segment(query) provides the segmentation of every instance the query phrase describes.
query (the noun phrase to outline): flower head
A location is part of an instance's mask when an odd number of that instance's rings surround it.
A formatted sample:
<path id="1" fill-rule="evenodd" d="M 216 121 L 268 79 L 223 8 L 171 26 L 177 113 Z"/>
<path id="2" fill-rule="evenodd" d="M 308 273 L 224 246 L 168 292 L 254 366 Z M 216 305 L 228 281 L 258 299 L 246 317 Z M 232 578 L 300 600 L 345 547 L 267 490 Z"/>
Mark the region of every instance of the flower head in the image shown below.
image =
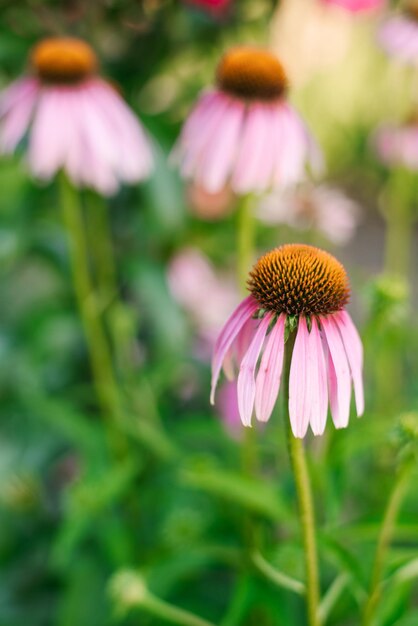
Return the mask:
<path id="1" fill-rule="evenodd" d="M 148 141 L 138 121 L 119 95 L 110 84 L 98 76 L 98 62 L 95 53 L 86 42 L 72 38 L 48 38 L 37 44 L 30 55 L 31 75 L 19 79 L 0 94 L 0 153 L 12 153 L 24 137 L 28 136 L 28 161 L 31 172 L 39 179 L 49 180 L 62 168 L 76 186 L 91 187 L 104 194 L 111 194 L 116 192 L 121 182 L 136 182 L 148 176 L 152 165 L 152 158 Z"/>
<path id="2" fill-rule="evenodd" d="M 324 185 L 315 186 L 307 183 L 287 190 L 273 192 L 260 202 L 258 213 L 259 219 L 267 224 L 272 225 L 284 223 L 299 230 L 308 230 L 312 228 L 320 232 L 330 241 L 336 244 L 346 244 L 353 235 L 359 219 L 360 213 L 359 206 L 350 198 L 337 188 Z"/>
<path id="3" fill-rule="evenodd" d="M 309 424 L 315 436 L 322 434 L 325 427 L 329 402 L 334 423 L 337 428 L 346 427 L 349 419 L 351 384 L 353 380 L 358 415 L 362 414 L 364 406 L 362 376 L 362 345 L 352 321 L 345 308 L 349 298 L 349 283 L 344 267 L 330 254 L 312 246 L 289 243 L 262 256 L 253 269 L 248 283 L 250 294 L 231 315 L 218 338 L 213 359 L 211 401 L 214 401 L 215 390 L 222 366 L 230 372 L 235 361 L 239 366 L 237 389 L 239 411 L 243 425 L 250 426 L 254 408 L 256 418 L 263 422 L 269 419 L 278 395 L 283 365 L 285 338 L 288 335 L 294 338 L 289 381 L 289 413 L 293 435 L 304 438 Z"/>
<path id="4" fill-rule="evenodd" d="M 303 178 L 307 164 L 318 169 L 321 164 L 321 158 L 315 143 L 298 115 L 286 100 L 288 81 L 284 68 L 278 59 L 269 51 L 254 47 L 239 47 L 228 51 L 220 61 L 216 74 L 216 88 L 202 94 L 185 124 L 174 153 L 180 165 L 182 175 L 200 184 L 209 192 L 216 193 L 229 184 L 233 192 L 240 194 L 251 192 L 262 192 L 270 188 L 292 184 Z"/>
<path id="5" fill-rule="evenodd" d="M 186 0 L 188 4 L 194 5 L 199 8 L 215 16 L 220 16 L 224 14 L 228 9 L 231 4 L 232 0 Z"/>
<path id="6" fill-rule="evenodd" d="M 417 64 L 418 60 L 418 2 L 415 0 L 410 0 L 405 6 L 403 11 L 395 13 L 382 22 L 381 26 L 378 33 L 378 39 L 381 45 L 388 55 L 392 56 L 402 62 L 408 64 Z"/>

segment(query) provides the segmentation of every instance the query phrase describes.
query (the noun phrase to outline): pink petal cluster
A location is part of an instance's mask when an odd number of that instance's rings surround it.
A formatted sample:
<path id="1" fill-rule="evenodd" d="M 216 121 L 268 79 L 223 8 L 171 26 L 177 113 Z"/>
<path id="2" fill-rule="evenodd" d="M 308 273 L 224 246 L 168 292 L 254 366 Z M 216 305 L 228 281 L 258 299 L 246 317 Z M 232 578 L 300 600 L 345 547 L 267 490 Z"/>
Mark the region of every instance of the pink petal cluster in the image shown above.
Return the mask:
<path id="1" fill-rule="evenodd" d="M 321 0 L 324 4 L 339 7 L 351 13 L 359 13 L 368 12 L 376 10 L 380 8 L 384 5 L 384 0 Z"/>
<path id="2" fill-rule="evenodd" d="M 339 189 L 324 185 L 315 186 L 310 184 L 306 184 L 282 191 L 274 192 L 262 200 L 258 208 L 258 218 L 266 224 L 272 225 L 284 223 L 299 230 L 315 229 L 325 235 L 329 240 L 338 245 L 346 244 L 352 238 L 359 220 L 360 211 L 359 206 Z"/>
<path id="3" fill-rule="evenodd" d="M 218 193 L 228 185 L 234 193 L 241 194 L 263 192 L 271 188 L 282 187 L 298 182 L 303 178 L 307 164 L 316 171 L 321 169 L 322 161 L 319 149 L 296 111 L 283 99 L 273 102 L 247 102 L 217 89 L 203 93 L 184 126 L 173 155 L 184 178 L 193 180 L 211 193 Z"/>
<path id="4" fill-rule="evenodd" d="M 116 192 L 122 182 L 133 183 L 146 178 L 152 169 L 152 155 L 148 140 L 137 119 L 112 86 L 98 77 L 91 77 L 77 85 L 47 85 L 35 78 L 27 77 L 15 82 L 0 95 L 0 153 L 12 153 L 24 137 L 28 135 L 28 161 L 30 170 L 34 176 L 42 180 L 50 180 L 59 170 L 64 169 L 69 177 L 76 186 L 93 188 L 106 196 Z"/>
<path id="5" fill-rule="evenodd" d="M 374 148 L 380 160 L 385 164 L 389 166 L 401 166 L 414 171 L 418 171 L 418 123 L 398 126 L 392 125 L 383 126 L 375 132 L 373 139 Z"/>
<path id="6" fill-rule="evenodd" d="M 350 408 L 351 384 L 354 385 L 357 412 L 359 416 L 363 413 L 364 405 L 362 374 L 363 351 L 360 338 L 348 313 L 343 310 L 333 314 L 311 318 L 311 327 L 309 331 L 306 317 L 300 315 L 291 361 L 289 387 L 289 412 L 292 431 L 295 437 L 305 437 L 309 424 L 315 436 L 324 433 L 329 403 L 334 424 L 338 429 L 348 426 Z M 216 343 L 212 367 L 211 403 L 214 402 L 215 390 L 222 367 L 229 373 L 234 362 L 239 365 L 237 388 L 239 413 L 244 426 L 251 426 L 253 411 L 258 421 L 264 422 L 269 419 L 279 392 L 284 358 L 286 315 L 268 312 L 258 322 L 254 318 L 259 309 L 259 302 L 250 294 L 234 311 L 223 328 Z"/>
<path id="7" fill-rule="evenodd" d="M 193 5 L 202 9 L 211 14 L 216 15 L 221 15 L 226 12 L 226 11 L 231 4 L 233 0 L 185 0 L 188 4 Z"/>
<path id="8" fill-rule="evenodd" d="M 406 64 L 414 64 L 418 63 L 418 20 L 407 14 L 399 13 L 391 16 L 381 23 L 378 33 L 378 41 L 387 54 Z"/>

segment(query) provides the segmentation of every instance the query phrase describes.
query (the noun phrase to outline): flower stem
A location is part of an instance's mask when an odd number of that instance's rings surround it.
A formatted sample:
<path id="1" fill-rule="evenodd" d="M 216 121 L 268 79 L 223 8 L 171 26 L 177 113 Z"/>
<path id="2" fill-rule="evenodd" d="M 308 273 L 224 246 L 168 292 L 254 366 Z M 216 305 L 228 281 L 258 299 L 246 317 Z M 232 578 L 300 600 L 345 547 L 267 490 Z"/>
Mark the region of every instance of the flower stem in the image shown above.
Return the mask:
<path id="1" fill-rule="evenodd" d="M 296 333 L 292 333 L 287 340 L 285 348 L 285 357 L 283 382 L 285 403 L 285 416 L 288 440 L 288 447 L 296 488 L 305 559 L 307 616 L 309 626 L 320 626 L 319 607 L 320 596 L 315 524 L 313 501 L 305 452 L 302 440 L 294 437 L 291 430 L 288 406 L 289 402 L 289 384 L 291 357 Z"/>
<path id="2" fill-rule="evenodd" d="M 412 226 L 411 203 L 416 190 L 414 185 L 408 172 L 401 168 L 392 170 L 386 191 L 386 203 L 385 212 L 387 228 L 386 241 L 386 252 L 385 269 L 387 274 L 403 278 L 407 281 L 410 268 L 410 263 L 412 236 Z M 414 195 L 411 199 L 411 191 L 413 191 Z"/>
<path id="3" fill-rule="evenodd" d="M 114 253 L 108 213 L 108 207 L 101 197 L 91 192 L 87 197 L 88 206 L 87 223 L 87 227 L 90 235 L 89 240 L 94 266 L 98 289 L 102 305 L 107 306 L 118 296 L 117 275 L 114 259 Z"/>
<path id="4" fill-rule="evenodd" d="M 239 286 L 242 293 L 246 292 L 247 277 L 253 261 L 254 252 L 255 228 L 255 220 L 253 214 L 253 197 L 249 194 L 242 198 L 239 204 L 238 211 L 237 244 L 237 270 Z"/>
<path id="5" fill-rule="evenodd" d="M 364 609 L 362 622 L 363 626 L 370 626 L 373 624 L 375 611 L 381 595 L 381 585 L 386 554 L 391 542 L 400 508 L 404 499 L 410 476 L 412 467 L 411 463 L 407 463 L 399 472 L 392 491 L 389 497 L 379 535 L 376 549 L 369 593 Z"/>
<path id="6" fill-rule="evenodd" d="M 239 289 L 243 295 L 247 290 L 246 286 L 248 274 L 252 263 L 254 254 L 255 222 L 252 212 L 253 209 L 252 202 L 253 197 L 249 194 L 241 198 L 238 208 L 237 239 L 237 272 Z M 243 439 L 241 449 L 241 455 L 242 468 L 245 475 L 249 477 L 253 477 L 257 474 L 258 460 L 256 434 L 255 430 L 251 428 L 244 428 Z M 257 541 L 255 525 L 253 518 L 248 515 L 244 525 L 246 542 L 248 547 L 252 551 Z"/>
<path id="7" fill-rule="evenodd" d="M 60 189 L 63 218 L 69 240 L 71 264 L 75 291 L 81 316 L 90 356 L 95 386 L 99 403 L 104 415 L 108 418 L 118 421 L 118 389 L 114 379 L 112 361 L 107 339 L 101 323 L 97 298 L 94 290 L 89 267 L 89 259 L 84 220 L 79 195 L 63 174 L 60 178 Z"/>

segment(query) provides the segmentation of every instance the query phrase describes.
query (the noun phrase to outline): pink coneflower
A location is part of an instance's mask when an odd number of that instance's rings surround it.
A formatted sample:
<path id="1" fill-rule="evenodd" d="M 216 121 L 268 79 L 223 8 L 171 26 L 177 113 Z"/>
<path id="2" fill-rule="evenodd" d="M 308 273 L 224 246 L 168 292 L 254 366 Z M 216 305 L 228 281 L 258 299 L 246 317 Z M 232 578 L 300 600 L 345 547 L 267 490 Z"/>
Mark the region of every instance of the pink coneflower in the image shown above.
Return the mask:
<path id="1" fill-rule="evenodd" d="M 29 167 L 34 176 L 42 180 L 50 180 L 60 169 L 64 170 L 75 185 L 81 187 L 91 187 L 106 195 L 116 192 L 121 182 L 133 183 L 148 176 L 152 166 L 152 157 L 148 141 L 137 119 L 113 87 L 97 75 L 97 59 L 90 46 L 81 40 L 70 38 L 51 38 L 40 42 L 34 49 L 31 56 L 32 75 L 19 79 L 0 95 L 0 152 L 12 153 L 24 137 L 28 136 L 28 155 Z"/>
<path id="2" fill-rule="evenodd" d="M 251 47 L 241 47 L 230 50 L 222 59 L 217 70 L 217 87 L 202 94 L 185 124 L 174 153 L 184 177 L 195 181 L 211 193 L 221 191 L 228 183 L 234 193 L 262 192 L 272 187 L 283 186 L 297 182 L 304 176 L 305 167 L 308 163 L 315 168 L 320 167 L 320 158 L 318 150 L 300 117 L 286 100 L 287 78 L 281 63 L 268 51 Z"/>
<path id="3" fill-rule="evenodd" d="M 187 4 L 193 5 L 215 16 L 219 16 L 223 15 L 227 11 L 231 4 L 233 0 L 185 0 Z"/>
<path id="4" fill-rule="evenodd" d="M 374 148 L 379 158 L 382 162 L 390 167 L 395 166 L 401 166 L 414 171 L 418 170 L 418 120 L 413 120 L 403 125 L 386 125 L 379 128 L 375 133 L 373 139 Z"/>
<path id="5" fill-rule="evenodd" d="M 213 358 L 211 402 L 214 401 L 215 390 L 222 366 L 230 372 L 235 360 L 239 366 L 237 389 L 239 411 L 243 425 L 250 426 L 254 409 L 257 420 L 264 422 L 270 418 L 279 390 L 283 364 L 285 338 L 289 335 L 295 339 L 291 359 L 289 386 L 289 416 L 294 437 L 304 438 L 309 424 L 315 436 L 322 434 L 325 427 L 329 402 L 334 423 L 337 428 L 346 427 L 349 421 L 351 380 L 354 384 L 357 414 L 362 415 L 364 406 L 362 376 L 362 343 L 345 306 L 349 298 L 349 283 L 344 267 L 330 254 L 311 246 L 296 244 L 289 244 L 276 249 L 261 257 L 250 274 L 248 285 L 251 293 L 231 315 L 218 337 Z"/>
<path id="6" fill-rule="evenodd" d="M 334 6 L 341 8 L 348 12 L 353 13 L 361 13 L 374 11 L 380 8 L 384 5 L 384 0 L 320 0 L 324 4 Z"/>
<path id="7" fill-rule="evenodd" d="M 407 4 L 403 10 L 388 17 L 381 25 L 378 34 L 378 39 L 382 47 L 388 54 L 407 64 L 416 64 L 418 61 L 418 4 L 415 0 Z"/>
<path id="8" fill-rule="evenodd" d="M 324 185 L 315 186 L 308 183 L 288 190 L 273 193 L 263 199 L 259 206 L 258 215 L 260 220 L 270 225 L 280 224 L 284 223 L 299 230 L 307 230 L 314 229 L 321 233 L 330 241 L 338 245 L 346 244 L 354 234 L 359 219 L 360 211 L 358 205 L 340 190 L 336 188 Z"/>

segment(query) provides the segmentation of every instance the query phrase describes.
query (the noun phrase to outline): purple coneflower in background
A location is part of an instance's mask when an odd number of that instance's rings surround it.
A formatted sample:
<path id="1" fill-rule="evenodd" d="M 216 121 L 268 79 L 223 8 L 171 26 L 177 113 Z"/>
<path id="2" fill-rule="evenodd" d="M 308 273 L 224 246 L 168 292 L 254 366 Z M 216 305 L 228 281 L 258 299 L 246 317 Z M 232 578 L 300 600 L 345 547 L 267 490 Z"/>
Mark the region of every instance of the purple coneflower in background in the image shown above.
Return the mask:
<path id="1" fill-rule="evenodd" d="M 31 55 L 32 75 L 17 80 L 0 95 L 0 152 L 12 153 L 24 137 L 28 135 L 28 155 L 29 167 L 34 176 L 43 180 L 50 180 L 60 169 L 64 169 L 74 185 L 91 187 L 106 195 L 116 192 L 121 182 L 133 183 L 147 177 L 152 169 L 152 156 L 148 141 L 137 119 L 113 87 L 97 75 L 97 58 L 88 44 L 80 40 L 72 38 L 50 38 L 42 41 L 34 49 Z"/>
<path id="2" fill-rule="evenodd" d="M 301 230 L 315 229 L 323 234 L 332 242 L 338 245 L 346 244 L 354 234 L 358 221 L 360 213 L 359 207 L 353 200 L 349 198 L 339 189 L 323 185 L 316 186 L 308 183 L 283 191 L 274 192 L 262 200 L 259 205 L 258 212 L 259 219 L 267 224 L 272 225 L 285 223 L 294 228 Z"/>
<path id="3" fill-rule="evenodd" d="M 309 424 L 315 436 L 322 434 L 325 428 L 329 402 L 334 423 L 337 428 L 347 427 L 349 419 L 351 386 L 353 380 L 358 415 L 363 414 L 364 404 L 362 374 L 363 354 L 361 340 L 345 307 L 349 298 L 349 283 L 344 267 L 331 255 L 315 247 L 298 244 L 289 244 L 276 249 L 261 257 L 251 272 L 248 284 L 251 294 L 243 300 L 227 321 L 218 338 L 213 356 L 211 402 L 214 402 L 215 390 L 222 366 L 230 373 L 235 361 L 239 367 L 237 390 L 239 411 L 243 425 L 250 426 L 254 408 L 257 420 L 264 422 L 270 418 L 279 390 L 282 371 L 286 335 L 295 337 L 291 359 L 289 385 L 289 415 L 294 437 L 304 438 Z"/>
<path id="4" fill-rule="evenodd" d="M 300 117 L 286 100 L 287 78 L 284 69 L 278 59 L 271 52 L 253 47 L 239 47 L 231 50 L 224 55 L 217 68 L 217 87 L 202 94 L 184 126 L 174 152 L 174 156 L 184 177 L 193 180 L 212 193 L 220 192 L 228 183 L 234 193 L 263 192 L 267 189 L 294 183 L 302 180 L 307 164 L 316 169 L 320 168 L 321 158 L 317 147 Z"/>
<path id="5" fill-rule="evenodd" d="M 387 124 L 382 126 L 375 132 L 372 140 L 375 151 L 380 160 L 386 165 L 390 167 L 395 166 L 401 166 L 414 171 L 418 170 L 418 119 L 412 119 L 403 125 L 391 125 Z"/>
<path id="6" fill-rule="evenodd" d="M 341 8 L 350 13 L 361 13 L 374 11 L 382 7 L 384 4 L 383 0 L 320 0 L 324 4 L 334 6 Z"/>
<path id="7" fill-rule="evenodd" d="M 186 3 L 197 7 L 214 16 L 221 16 L 226 13 L 232 2 L 232 0 L 185 0 Z"/>
<path id="8" fill-rule="evenodd" d="M 418 4 L 415 0 L 405 5 L 404 9 L 390 16 L 383 21 L 378 32 L 378 39 L 381 45 L 387 54 L 396 58 L 404 63 L 411 64 L 418 64 Z"/>

